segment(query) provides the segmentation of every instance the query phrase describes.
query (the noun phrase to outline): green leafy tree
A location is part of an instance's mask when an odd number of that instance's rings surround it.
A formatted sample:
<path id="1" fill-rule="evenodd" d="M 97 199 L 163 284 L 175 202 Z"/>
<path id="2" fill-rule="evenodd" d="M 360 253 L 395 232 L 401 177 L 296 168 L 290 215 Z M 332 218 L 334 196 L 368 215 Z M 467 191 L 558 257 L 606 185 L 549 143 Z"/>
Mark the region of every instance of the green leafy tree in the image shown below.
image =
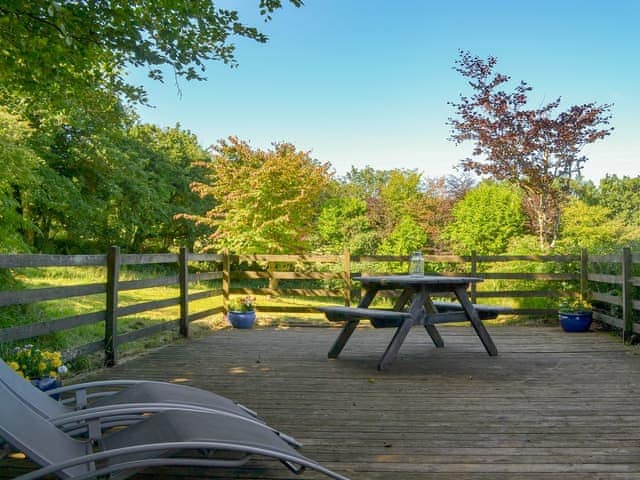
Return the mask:
<path id="1" fill-rule="evenodd" d="M 505 183 L 484 182 L 468 192 L 463 199 L 453 207 L 453 222 L 446 228 L 445 236 L 451 243 L 454 251 L 459 254 L 469 254 L 473 251 L 483 254 L 497 254 L 504 253 L 512 239 L 524 234 L 526 218 L 522 208 L 522 195 L 517 188 Z"/>
<path id="2" fill-rule="evenodd" d="M 188 2 L 109 0 L 82 2 L 73 0 L 45 1 L 12 0 L 0 2 L 0 84 L 13 84 L 27 97 L 37 96 L 41 100 L 48 98 L 62 105 L 66 96 L 77 92 L 87 99 L 87 85 L 91 92 L 97 84 L 103 89 L 123 95 L 134 102 L 146 99 L 144 90 L 127 82 L 125 70 L 129 67 L 147 67 L 150 78 L 162 80 L 164 76 L 163 67 L 170 67 L 172 76 L 193 80 L 203 80 L 206 61 L 215 60 L 235 65 L 233 37 L 266 42 L 268 38 L 256 29 L 243 23 L 236 10 L 216 7 L 212 0 L 192 0 Z M 259 0 L 259 12 L 268 19 L 271 13 L 283 6 L 281 0 Z M 289 0 L 292 5 L 301 6 L 302 0 Z"/>
<path id="3" fill-rule="evenodd" d="M 390 171 L 384 170 L 377 170 L 369 166 L 362 169 L 352 168 L 341 181 L 342 195 L 353 196 L 362 200 L 366 203 L 366 213 L 369 224 L 375 233 L 373 237 L 377 237 L 376 245 L 392 231 L 394 224 L 394 219 L 389 211 L 389 205 L 381 198 L 381 192 L 384 186 L 388 182 L 390 175 Z"/>
<path id="4" fill-rule="evenodd" d="M 0 252 L 7 252 L 24 251 L 28 249 L 24 234 L 32 231 L 33 225 L 22 216 L 22 210 L 28 206 L 19 202 L 21 192 L 24 197 L 39 181 L 36 172 L 43 160 L 29 147 L 29 139 L 34 132 L 25 120 L 8 112 L 0 106 Z"/>
<path id="5" fill-rule="evenodd" d="M 335 196 L 324 203 L 318 219 L 317 230 L 317 250 L 338 254 L 349 248 L 351 253 L 357 255 L 375 252 L 379 239 L 372 228 L 366 214 L 367 205 L 364 200 L 353 197 Z"/>
<path id="6" fill-rule="evenodd" d="M 38 226 L 38 233 L 31 244 L 36 251 L 72 253 L 80 251 L 86 246 L 89 252 L 101 247 L 101 239 L 110 237 L 113 243 L 121 243 L 120 232 L 106 231 L 105 224 L 109 218 L 108 209 L 119 202 L 121 187 L 115 177 L 117 170 L 126 163 L 121 148 L 123 144 L 123 130 L 115 127 L 110 131 L 85 131 L 67 126 L 47 131 L 41 128 L 43 144 L 39 146 L 44 162 L 38 171 L 42 183 L 32 190 L 26 198 L 29 205 L 27 210 L 31 221 Z M 126 179 L 128 183 L 136 180 L 136 175 L 130 172 Z M 145 192 L 141 191 L 139 197 L 145 197 Z"/>
<path id="7" fill-rule="evenodd" d="M 424 197 L 422 177 L 417 171 L 400 169 L 384 170 L 378 170 L 368 167 L 360 170 L 353 167 L 344 179 L 345 191 L 367 202 L 367 214 L 370 223 L 380 238 L 385 238 L 393 231 L 404 216 L 411 216 L 417 218 L 419 214 L 417 210 L 422 202 Z"/>
<path id="8" fill-rule="evenodd" d="M 608 175 L 600 181 L 598 191 L 598 203 L 609 208 L 613 216 L 620 219 L 628 225 L 640 226 L 640 176 L 632 177 L 624 176 L 621 178 L 615 175 Z"/>
<path id="9" fill-rule="evenodd" d="M 221 140 L 213 149 L 212 161 L 200 165 L 206 169 L 208 178 L 206 183 L 196 183 L 191 187 L 203 198 L 210 198 L 216 205 L 203 215 L 186 214 L 182 216 L 208 226 L 211 230 L 211 236 L 205 247 L 220 250 L 228 247 L 232 252 L 257 253 L 301 252 L 308 249 L 323 195 L 331 178 L 328 164 L 321 164 L 289 143 L 275 143 L 272 150 L 253 149 L 245 142 L 231 136 L 228 140 Z"/>
<path id="10" fill-rule="evenodd" d="M 403 216 L 400 220 L 395 228 L 388 237 L 384 239 L 377 252 L 382 255 L 407 255 L 414 251 L 422 249 L 427 242 L 427 237 L 423 228 L 410 216 Z"/>
<path id="11" fill-rule="evenodd" d="M 204 178 L 192 164 L 207 158 L 206 152 L 198 146 L 194 136 L 177 128 L 163 129 L 147 125 L 137 125 L 130 128 L 88 134 L 68 129 L 66 134 L 57 139 L 39 170 L 41 184 L 31 189 L 27 197 L 29 218 L 39 229 L 31 243 L 36 251 L 68 252 L 104 251 L 109 245 L 117 244 L 127 251 L 166 250 L 176 244 L 191 246 L 198 236 L 193 223 L 172 218 L 178 213 L 187 210 L 196 213 L 205 211 L 201 199 L 190 191 L 190 182 Z"/>
<path id="12" fill-rule="evenodd" d="M 203 226 L 199 227 L 179 215 L 185 212 L 203 215 L 210 206 L 200 196 L 191 190 L 191 183 L 205 180 L 205 170 L 199 164 L 208 160 L 209 155 L 198 143 L 197 138 L 192 133 L 182 130 L 179 125 L 175 127 L 162 129 L 152 125 L 139 125 L 132 129 L 131 134 L 139 144 L 145 145 L 149 153 L 147 167 L 153 175 L 155 197 L 154 202 L 163 201 L 160 216 L 154 224 L 147 237 L 139 239 L 140 244 L 148 244 L 144 249 L 165 250 L 179 246 L 186 246 L 192 251 L 196 243 L 206 236 L 206 230 Z"/>
<path id="13" fill-rule="evenodd" d="M 235 66 L 234 40 L 245 38 L 264 43 L 266 36 L 240 19 L 236 10 L 217 7 L 215 2 L 200 0 L 185 2 L 104 0 L 95 2 L 0 0 L 0 161 L 7 170 L 0 185 L 2 199 L 0 225 L 0 248 L 51 252 L 104 251 L 105 246 L 117 243 L 127 250 L 167 249 L 179 244 L 193 245 L 202 233 L 192 222 L 172 218 L 179 212 L 204 213 L 203 200 L 187 188 L 192 181 L 202 181 L 200 167 L 190 166 L 206 157 L 191 135 L 139 126 L 130 104 L 147 101 L 144 89 L 129 82 L 125 72 L 132 67 L 146 68 L 151 78 L 162 81 L 165 76 L 187 80 L 204 80 L 206 62 L 217 60 Z M 278 0 L 259 0 L 259 13 L 266 19 L 286 2 Z M 288 0 L 294 6 L 302 6 L 302 0 Z"/>
<path id="14" fill-rule="evenodd" d="M 637 243 L 640 238 L 640 226 L 627 226 L 621 218 L 613 218 L 612 209 L 599 205 L 589 205 L 583 201 L 575 199 L 563 208 L 561 227 L 561 237 L 557 245 L 557 250 L 562 252 L 575 253 L 584 247 L 591 253 L 609 253 L 622 247 Z"/>
<path id="15" fill-rule="evenodd" d="M 351 169 L 345 176 L 341 183 L 347 190 L 349 194 L 357 197 L 365 201 L 371 198 L 379 198 L 383 185 L 389 180 L 390 171 L 381 170 L 377 170 L 369 166 L 361 169 L 351 166 Z"/>
<path id="16" fill-rule="evenodd" d="M 415 216 L 415 206 L 421 202 L 423 198 L 422 183 L 422 177 L 420 173 L 414 170 L 406 170 L 394 169 L 389 172 L 388 179 L 382 186 L 380 190 L 380 196 L 383 201 L 388 207 L 390 215 L 399 219 L 405 216 Z"/>
<path id="17" fill-rule="evenodd" d="M 476 182 L 467 174 L 437 178 L 424 178 L 417 171 L 400 169 L 386 170 L 376 170 L 371 167 L 360 169 L 352 168 L 342 181 L 342 190 L 348 195 L 353 195 L 366 201 L 367 205 L 367 217 L 376 235 L 381 241 L 388 237 L 395 230 L 402 218 L 409 216 L 422 228 L 427 238 L 427 243 L 421 246 L 439 251 L 447 248 L 445 240 L 441 239 L 441 234 L 451 218 L 451 211 L 454 203 L 461 198 Z"/>

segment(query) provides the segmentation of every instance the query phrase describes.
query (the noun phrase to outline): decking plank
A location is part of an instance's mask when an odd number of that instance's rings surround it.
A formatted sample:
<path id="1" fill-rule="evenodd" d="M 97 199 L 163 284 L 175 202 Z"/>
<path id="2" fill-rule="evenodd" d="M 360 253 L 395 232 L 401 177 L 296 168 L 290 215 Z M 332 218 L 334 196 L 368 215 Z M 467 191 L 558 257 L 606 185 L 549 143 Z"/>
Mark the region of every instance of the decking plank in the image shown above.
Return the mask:
<path id="1" fill-rule="evenodd" d="M 335 328 L 224 330 L 200 340 L 171 345 L 81 379 L 138 378 L 171 381 L 213 390 L 257 410 L 269 423 L 302 441 L 304 454 L 355 480 L 480 479 L 567 480 L 640 479 L 640 401 L 640 359 L 614 337 L 603 333 L 566 334 L 555 328 L 521 327 L 493 327 L 489 330 L 501 354 L 489 358 L 471 327 L 440 327 L 446 348 L 436 349 L 422 330 L 413 329 L 393 365 L 382 373 L 376 370 L 377 361 L 392 332 L 359 327 L 339 359 L 329 360 L 325 355 L 339 332 Z M 275 463 L 258 459 L 239 469 L 153 469 L 135 476 L 140 479 L 165 478 L 186 480 L 190 478 L 276 480 L 297 478 Z M 320 479 L 324 476 L 307 471 L 300 479 Z"/>

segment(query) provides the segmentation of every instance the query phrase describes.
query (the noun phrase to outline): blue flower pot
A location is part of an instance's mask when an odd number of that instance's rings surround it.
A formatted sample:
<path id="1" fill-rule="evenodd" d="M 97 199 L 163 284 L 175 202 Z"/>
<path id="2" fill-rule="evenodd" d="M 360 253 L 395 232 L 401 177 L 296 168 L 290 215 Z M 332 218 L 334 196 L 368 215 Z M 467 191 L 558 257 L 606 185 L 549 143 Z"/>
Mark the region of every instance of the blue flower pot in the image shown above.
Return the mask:
<path id="1" fill-rule="evenodd" d="M 46 391 L 51 390 L 58 388 L 62 386 L 62 382 L 59 378 L 47 377 L 35 379 L 29 380 L 32 384 L 42 391 Z M 52 397 L 57 400 L 59 399 L 59 395 L 53 395 Z"/>
<path id="2" fill-rule="evenodd" d="M 560 325 L 565 332 L 584 332 L 589 330 L 592 320 L 592 311 L 586 312 L 578 312 L 574 313 L 560 312 L 559 315 Z"/>
<path id="3" fill-rule="evenodd" d="M 256 316 L 256 311 L 239 312 L 241 311 L 229 311 L 228 316 L 228 320 L 233 327 L 241 329 L 247 329 L 252 328 L 255 322 Z"/>

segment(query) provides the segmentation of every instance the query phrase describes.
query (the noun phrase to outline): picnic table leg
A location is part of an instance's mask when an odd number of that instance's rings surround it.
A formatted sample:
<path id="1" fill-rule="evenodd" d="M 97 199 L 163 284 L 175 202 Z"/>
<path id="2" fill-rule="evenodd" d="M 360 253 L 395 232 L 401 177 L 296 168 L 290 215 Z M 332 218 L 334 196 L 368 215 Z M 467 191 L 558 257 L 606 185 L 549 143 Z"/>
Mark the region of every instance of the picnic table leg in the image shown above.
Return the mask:
<path id="1" fill-rule="evenodd" d="M 444 342 L 435 325 L 424 325 L 425 329 L 431 338 L 436 348 L 444 348 Z M 429 296 L 428 295 L 424 301 L 424 306 L 428 313 L 434 313 L 437 311 L 434 305 Z"/>
<path id="2" fill-rule="evenodd" d="M 480 319 L 468 296 L 465 288 L 461 287 L 455 289 L 455 293 L 465 312 L 467 317 L 471 323 L 476 332 L 483 344 L 487 352 L 491 356 L 495 356 L 498 354 L 497 349 L 490 336 Z"/>
<path id="3" fill-rule="evenodd" d="M 413 296 L 413 292 L 409 289 L 403 290 L 398 298 L 394 304 L 393 310 L 398 311 L 403 311 L 407 303 L 411 300 Z"/>
<path id="4" fill-rule="evenodd" d="M 336 359 L 344 347 L 359 323 L 359 319 L 355 319 L 347 322 L 344 326 L 341 332 L 328 353 L 328 358 Z"/>
<path id="5" fill-rule="evenodd" d="M 425 301 L 428 297 L 428 291 L 423 288 L 418 291 L 408 288 L 401 293 L 394 306 L 394 310 L 403 310 L 407 303 L 411 300 L 411 304 L 408 311 L 412 314 L 412 318 L 404 320 L 398 328 L 380 360 L 378 366 L 378 370 L 382 370 L 392 363 L 396 358 L 400 348 L 416 319 L 421 315 Z M 442 343 L 439 333 L 435 329 L 435 334 L 431 336 L 431 332 L 427 330 L 438 347 L 438 340 Z"/>
<path id="6" fill-rule="evenodd" d="M 360 322 L 360 319 L 353 319 L 346 322 L 338 337 L 331 348 L 328 353 L 328 358 L 337 358 Z M 360 308 L 366 308 L 369 306 L 379 289 L 377 288 L 371 288 L 366 290 L 365 294 L 357 306 Z"/>
<path id="7" fill-rule="evenodd" d="M 418 295 L 417 301 L 418 305 L 424 305 L 428 312 L 432 312 L 436 311 L 426 291 L 416 292 L 406 288 L 401 294 L 394 305 L 394 310 L 402 311 L 408 302 L 412 299 L 414 295 Z M 444 347 L 444 342 L 437 329 L 434 325 L 424 325 L 425 329 L 431 338 L 435 346 L 438 348 Z"/>
<path id="8" fill-rule="evenodd" d="M 395 359 L 401 346 L 413 325 L 413 319 L 410 318 L 403 321 L 401 325 L 397 329 L 392 339 L 380 360 L 378 366 L 378 370 L 382 370 L 392 363 Z"/>
<path id="9" fill-rule="evenodd" d="M 443 348 L 444 346 L 444 342 L 439 332 L 434 325 L 425 325 L 424 327 L 428 334 L 431 338 L 436 348 Z"/>

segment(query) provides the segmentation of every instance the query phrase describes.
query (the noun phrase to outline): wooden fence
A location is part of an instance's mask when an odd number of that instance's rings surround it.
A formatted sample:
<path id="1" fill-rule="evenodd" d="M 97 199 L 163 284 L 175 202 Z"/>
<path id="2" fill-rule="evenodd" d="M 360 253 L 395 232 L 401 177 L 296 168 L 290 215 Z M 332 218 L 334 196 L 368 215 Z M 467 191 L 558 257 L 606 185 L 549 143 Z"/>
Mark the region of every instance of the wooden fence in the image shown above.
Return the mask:
<path id="1" fill-rule="evenodd" d="M 104 322 L 104 339 L 76 347 L 65 352 L 65 358 L 69 359 L 104 350 L 106 366 L 117 363 L 118 346 L 145 337 L 177 327 L 182 335 L 189 336 L 189 322 L 222 312 L 222 307 L 214 308 L 189 314 L 189 303 L 199 299 L 220 295 L 221 291 L 216 289 L 189 294 L 190 282 L 218 279 L 222 278 L 222 271 L 189 274 L 188 267 L 189 262 L 222 262 L 223 256 L 208 254 L 192 254 L 183 249 L 177 254 L 121 254 L 118 247 L 113 247 L 107 255 L 0 255 L 0 268 L 51 267 L 79 267 L 96 266 L 107 267 L 107 283 L 8 291 L 0 291 L 0 307 L 99 294 L 105 294 L 105 306 L 104 310 L 8 328 L 0 329 L 0 342 L 15 341 L 90 324 Z M 174 306 L 180 305 L 180 314 L 178 318 L 122 334 L 117 334 L 118 319 L 129 315 Z M 180 292 L 178 297 L 124 306 L 118 306 L 119 292 L 179 284 Z M 178 275 L 138 280 L 120 281 L 120 268 L 126 265 L 149 265 L 153 264 L 178 264 Z"/>
<path id="2" fill-rule="evenodd" d="M 585 261 L 582 269 L 584 283 L 588 282 L 588 289 L 591 300 L 594 306 L 594 318 L 604 323 L 621 330 L 624 339 L 633 334 L 640 334 L 640 319 L 638 314 L 640 310 L 640 255 L 632 253 L 629 248 L 624 248 L 620 254 L 591 256 Z"/>
<path id="3" fill-rule="evenodd" d="M 360 291 L 354 289 L 352 277 L 359 275 L 382 274 L 407 271 L 408 258 L 404 256 L 352 256 L 346 251 L 344 255 L 307 256 L 303 255 L 250 255 L 230 256 L 232 264 L 245 264 L 251 266 L 267 264 L 266 269 L 231 271 L 231 280 L 238 282 L 262 279 L 269 282 L 269 287 L 235 287 L 228 290 L 229 294 L 237 294 L 318 297 L 334 297 L 349 306 Z M 489 281 L 479 286 L 473 285 L 470 294 L 473 302 L 481 302 L 485 299 L 502 302 L 517 299 L 550 298 L 561 299 L 587 295 L 580 287 L 581 273 L 581 255 L 550 256 L 535 255 L 529 256 L 481 256 L 474 254 L 470 256 L 440 255 L 425 255 L 425 271 L 447 276 L 469 275 L 481 277 Z M 341 285 L 332 288 L 282 288 L 279 283 L 284 280 L 337 282 Z M 529 308 L 511 307 L 508 312 L 514 315 L 551 315 L 557 313 L 557 308 Z M 312 306 L 300 306 L 292 307 L 276 306 L 258 308 L 265 312 L 310 313 L 318 311 Z M 500 286 L 510 283 L 517 285 L 523 282 L 538 283 L 533 288 L 485 290 L 484 285 L 495 285 L 498 281 Z M 550 268 L 548 272 L 513 271 L 519 269 L 531 268 L 531 264 L 554 264 L 557 268 Z M 496 265 L 511 265 L 504 273 L 495 271 Z M 325 266 L 325 271 L 318 271 L 318 266 Z M 223 284 L 223 296 L 228 294 Z M 571 288 L 567 289 L 567 283 L 571 283 Z"/>
<path id="4" fill-rule="evenodd" d="M 0 268 L 11 269 L 30 267 L 70 267 L 97 266 L 106 267 L 107 278 L 105 283 L 0 292 L 0 307 L 99 294 L 105 294 L 104 310 L 29 324 L 0 329 L 0 342 L 16 341 L 90 324 L 104 322 L 104 339 L 65 351 L 66 359 L 104 350 L 106 365 L 117 363 L 119 346 L 169 329 L 176 329 L 184 336 L 189 336 L 189 322 L 212 315 L 226 312 L 232 295 L 248 294 L 304 298 L 307 305 L 258 305 L 259 312 L 286 313 L 318 313 L 312 301 L 350 305 L 359 295 L 358 285 L 352 282 L 353 276 L 406 271 L 407 257 L 393 256 L 351 256 L 348 251 L 341 255 L 257 255 L 193 254 L 182 248 L 178 254 L 121 254 L 118 247 L 113 247 L 107 255 L 0 255 Z M 562 299 L 589 296 L 602 307 L 595 318 L 627 332 L 640 332 L 640 326 L 633 322 L 634 309 L 640 311 L 640 301 L 632 299 L 633 287 L 640 287 L 640 278 L 633 276 L 634 255 L 627 249 L 620 255 L 591 257 L 584 251 L 579 255 L 553 256 L 472 256 L 425 255 L 426 270 L 442 275 L 470 275 L 483 277 L 486 281 L 471 288 L 472 301 L 482 303 L 512 303 L 511 315 L 555 316 L 557 309 L 548 305 L 548 299 Z M 118 318 L 176 305 L 180 307 L 180 317 L 125 333 L 117 334 Z M 118 294 L 123 291 L 144 289 L 159 286 L 179 286 L 178 297 L 123 306 L 119 305 Z M 121 280 L 121 266 L 172 264 L 179 274 L 139 280 Z M 191 313 L 190 308 L 193 301 L 211 298 L 221 305 Z M 190 292 L 190 284 L 196 282 L 213 281 L 214 287 L 204 291 Z M 593 266 L 603 264 L 619 266 L 619 273 L 595 273 Z M 516 306 L 537 299 L 546 300 L 547 306 L 538 307 Z M 600 293 L 597 284 L 609 284 L 617 293 Z"/>

